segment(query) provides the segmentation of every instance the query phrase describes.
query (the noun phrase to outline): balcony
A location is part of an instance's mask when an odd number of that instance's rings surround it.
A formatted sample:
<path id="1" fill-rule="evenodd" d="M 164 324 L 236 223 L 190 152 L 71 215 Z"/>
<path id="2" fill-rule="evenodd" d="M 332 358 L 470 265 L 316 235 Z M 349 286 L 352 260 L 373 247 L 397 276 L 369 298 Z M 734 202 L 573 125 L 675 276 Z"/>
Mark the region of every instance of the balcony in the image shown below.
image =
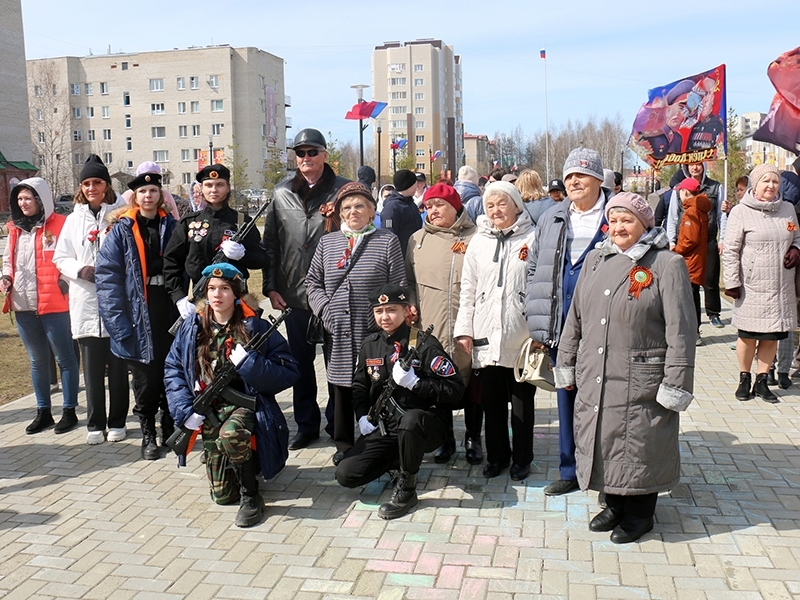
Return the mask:
<path id="1" fill-rule="evenodd" d="M 284 98 L 284 103 L 285 107 L 291 107 L 291 96 L 287 95 L 285 95 Z"/>
<path id="2" fill-rule="evenodd" d="M 286 129 L 292 128 L 292 118 L 290 117 L 286 117 L 285 120 L 285 125 Z"/>

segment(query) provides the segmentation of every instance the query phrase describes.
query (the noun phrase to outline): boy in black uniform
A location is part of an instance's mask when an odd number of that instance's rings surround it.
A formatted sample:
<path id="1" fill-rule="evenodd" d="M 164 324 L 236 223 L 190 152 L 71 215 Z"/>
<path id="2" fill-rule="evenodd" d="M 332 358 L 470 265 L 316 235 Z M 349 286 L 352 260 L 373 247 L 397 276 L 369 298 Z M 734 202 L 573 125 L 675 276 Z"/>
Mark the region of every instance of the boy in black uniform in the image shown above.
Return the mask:
<path id="1" fill-rule="evenodd" d="M 165 250 L 163 260 L 163 272 L 167 291 L 177 306 L 183 318 L 195 313 L 194 305 L 188 300 L 188 281 L 184 276 L 184 271 L 194 284 L 201 278 L 203 269 L 211 263 L 218 250 L 222 250 L 228 262 L 237 267 L 247 280 L 249 274 L 247 269 L 261 269 L 267 267 L 267 255 L 260 242 L 258 230 L 254 227 L 240 244 L 229 239 L 251 217 L 239 213 L 228 205 L 230 194 L 230 170 L 223 165 L 215 164 L 204 168 L 195 177 L 200 184 L 207 206 L 201 211 L 184 216 L 174 231 Z"/>
<path id="2" fill-rule="evenodd" d="M 435 337 L 431 336 L 418 349 L 418 357 L 406 372 L 399 361 L 407 355 L 409 344 L 416 345 L 417 333 L 406 324 L 409 308 L 409 291 L 395 284 L 386 284 L 371 293 L 370 300 L 377 324 L 383 331 L 367 337 L 360 350 L 353 381 L 353 405 L 362 435 L 337 467 L 336 477 L 340 485 L 350 488 L 361 486 L 377 478 L 390 469 L 399 467 L 400 471 L 391 500 L 380 506 L 378 513 L 381 518 L 393 519 L 404 515 L 418 503 L 416 492 L 417 474 L 425 453 L 433 451 L 444 442 L 448 432 L 448 426 L 442 418 L 464 396 L 464 385 L 450 357 Z M 390 377 L 398 384 L 389 403 L 385 437 L 366 415 L 383 390 Z"/>

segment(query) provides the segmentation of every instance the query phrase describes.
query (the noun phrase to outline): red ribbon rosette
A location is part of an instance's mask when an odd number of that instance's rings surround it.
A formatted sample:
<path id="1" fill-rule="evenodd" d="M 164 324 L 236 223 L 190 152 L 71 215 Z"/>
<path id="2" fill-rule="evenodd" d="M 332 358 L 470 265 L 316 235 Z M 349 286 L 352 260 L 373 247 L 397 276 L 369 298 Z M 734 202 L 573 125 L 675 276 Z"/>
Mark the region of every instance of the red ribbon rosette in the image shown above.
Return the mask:
<path id="1" fill-rule="evenodd" d="M 642 290 L 648 287 L 652 284 L 653 278 L 652 272 L 646 267 L 637 266 L 632 269 L 629 274 L 629 279 L 631 283 L 629 288 L 629 292 L 634 298 L 638 299 Z"/>

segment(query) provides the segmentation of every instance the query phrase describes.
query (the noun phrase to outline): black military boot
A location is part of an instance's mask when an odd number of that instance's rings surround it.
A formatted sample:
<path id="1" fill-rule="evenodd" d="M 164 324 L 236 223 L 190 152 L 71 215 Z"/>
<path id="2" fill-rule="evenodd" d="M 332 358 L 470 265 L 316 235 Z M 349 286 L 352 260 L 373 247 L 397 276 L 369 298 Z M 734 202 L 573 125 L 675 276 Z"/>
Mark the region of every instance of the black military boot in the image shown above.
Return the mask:
<path id="1" fill-rule="evenodd" d="M 788 373 L 783 373 L 779 372 L 778 376 L 779 387 L 782 389 L 787 389 L 793 385 Z"/>
<path id="2" fill-rule="evenodd" d="M 451 428 L 448 432 L 445 442 L 438 448 L 434 451 L 434 463 L 441 464 L 449 462 L 456 449 L 456 444 L 453 430 Z"/>
<path id="3" fill-rule="evenodd" d="M 739 385 L 735 393 L 736 400 L 744 401 L 748 400 L 752 397 L 750 392 L 752 381 L 752 377 L 750 372 L 740 372 L 740 376 Z"/>
<path id="4" fill-rule="evenodd" d="M 166 448 L 166 442 L 174 432 L 174 422 L 170 414 L 167 409 L 162 409 L 161 420 L 160 419 L 161 429 L 161 445 Z"/>
<path id="5" fill-rule="evenodd" d="M 780 402 L 777 396 L 772 393 L 767 384 L 768 376 L 766 373 L 761 373 L 756 375 L 756 379 L 752 391 L 753 395 L 759 397 L 766 402 L 774 404 Z"/>
<path id="6" fill-rule="evenodd" d="M 140 419 L 142 435 L 142 451 L 141 449 L 142 458 L 146 460 L 155 460 L 159 458 L 159 451 L 156 437 L 155 416 L 145 417 Z"/>
<path id="7" fill-rule="evenodd" d="M 390 501 L 381 505 L 378 511 L 379 517 L 389 520 L 401 517 L 408 513 L 410 509 L 418 504 L 418 498 L 416 492 L 417 474 L 412 474 L 401 470 L 399 475 Z"/>
<path id="8" fill-rule="evenodd" d="M 465 439 L 465 453 L 467 462 L 472 465 L 478 465 L 482 463 L 484 458 L 480 437 L 473 438 L 468 435 Z"/>
<path id="9" fill-rule="evenodd" d="M 54 421 L 50 408 L 44 408 L 40 409 L 37 409 L 37 413 L 34 419 L 26 428 L 26 434 L 36 434 L 53 425 Z"/>
<path id="10" fill-rule="evenodd" d="M 75 408 L 63 408 L 61 418 L 54 428 L 54 433 L 59 434 L 65 433 L 75 428 L 78 424 L 78 419 L 76 415 Z"/>
<path id="11" fill-rule="evenodd" d="M 257 458 L 254 454 L 249 460 L 237 467 L 240 483 L 240 506 L 235 519 L 235 525 L 242 528 L 251 527 L 259 523 L 261 520 L 265 509 L 263 499 L 258 492 L 258 481 L 256 477 L 257 463 Z"/>
<path id="12" fill-rule="evenodd" d="M 773 367 L 769 369 L 769 370 L 766 382 L 768 386 L 774 386 L 778 385 L 778 380 L 776 380 L 775 375 L 775 368 Z"/>

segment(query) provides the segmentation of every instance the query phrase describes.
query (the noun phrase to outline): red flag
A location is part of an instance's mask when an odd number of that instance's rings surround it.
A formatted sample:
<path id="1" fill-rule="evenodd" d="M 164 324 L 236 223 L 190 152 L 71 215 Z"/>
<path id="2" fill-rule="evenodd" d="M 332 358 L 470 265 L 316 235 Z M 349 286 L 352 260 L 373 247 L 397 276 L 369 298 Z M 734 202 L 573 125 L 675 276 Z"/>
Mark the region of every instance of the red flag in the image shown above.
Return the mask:
<path id="1" fill-rule="evenodd" d="M 364 102 L 356 103 L 350 111 L 345 115 L 345 119 L 354 120 L 361 120 L 370 118 L 372 112 L 375 108 L 377 104 L 374 100 L 370 102 Z"/>

